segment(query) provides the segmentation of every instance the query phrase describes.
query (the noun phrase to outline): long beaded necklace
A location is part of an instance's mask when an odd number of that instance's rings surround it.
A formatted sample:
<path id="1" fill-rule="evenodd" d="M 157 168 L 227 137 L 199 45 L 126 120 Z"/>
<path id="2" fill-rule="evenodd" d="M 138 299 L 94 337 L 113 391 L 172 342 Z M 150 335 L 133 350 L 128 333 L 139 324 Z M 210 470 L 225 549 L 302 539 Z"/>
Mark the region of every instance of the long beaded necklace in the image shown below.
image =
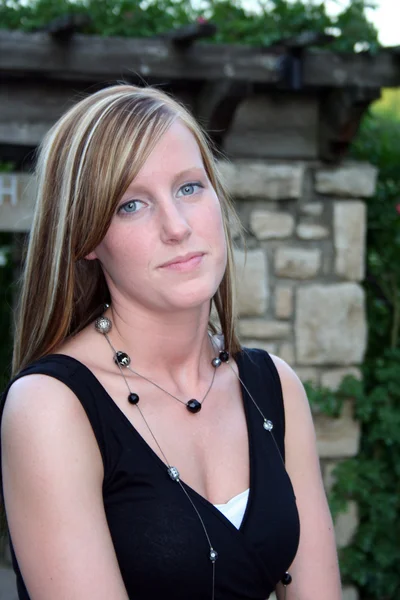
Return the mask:
<path id="1" fill-rule="evenodd" d="M 230 355 L 225 349 L 221 350 L 218 356 L 213 358 L 211 363 L 214 368 L 211 382 L 200 403 L 196 398 L 185 402 L 166 390 L 158 384 L 135 371 L 131 366 L 131 359 L 127 353 L 115 349 L 110 340 L 108 335 L 112 327 L 112 321 L 103 315 L 95 320 L 95 327 L 98 332 L 103 334 L 113 352 L 114 361 L 118 368 L 128 390 L 128 401 L 137 408 L 146 426 L 160 451 L 164 459 L 169 477 L 178 484 L 193 508 L 202 526 L 209 548 L 208 557 L 212 565 L 212 587 L 211 600 L 215 600 L 215 586 L 216 564 L 218 553 L 213 547 L 209 533 L 199 512 L 181 481 L 178 469 L 170 464 L 147 421 L 139 405 L 140 396 L 131 390 L 129 382 L 122 369 L 126 368 L 136 375 L 144 379 L 179 402 L 186 405 L 187 410 L 193 414 L 200 411 L 203 403 L 210 391 L 214 382 L 216 371 L 223 363 L 228 364 L 254 404 L 263 419 L 263 428 L 271 435 L 281 460 L 285 468 L 284 461 L 277 443 L 273 434 L 273 422 L 266 418 L 263 413 L 239 375 L 230 364 Z M 284 600 L 286 600 L 287 586 L 293 581 L 291 576 L 287 571 L 281 579 L 284 589 Z"/>

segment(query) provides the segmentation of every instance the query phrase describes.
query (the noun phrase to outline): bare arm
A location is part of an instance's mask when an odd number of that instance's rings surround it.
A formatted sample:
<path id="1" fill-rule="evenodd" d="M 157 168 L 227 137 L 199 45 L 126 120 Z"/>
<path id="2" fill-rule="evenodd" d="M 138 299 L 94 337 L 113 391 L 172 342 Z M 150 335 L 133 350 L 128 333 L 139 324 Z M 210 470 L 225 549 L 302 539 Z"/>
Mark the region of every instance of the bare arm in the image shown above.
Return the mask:
<path id="1" fill-rule="evenodd" d="M 326 498 L 321 475 L 314 428 L 308 401 L 303 386 L 297 376 L 287 364 L 277 357 L 273 357 L 281 379 L 285 408 L 286 431 L 285 438 L 286 467 L 294 488 L 300 520 L 300 542 L 296 557 L 290 568 L 293 581 L 287 588 L 286 600 L 341 600 L 342 596 L 333 524 Z M 284 587 L 279 583 L 276 589 L 278 600 L 284 600 Z"/>
<path id="2" fill-rule="evenodd" d="M 1 429 L 3 482 L 6 513 L 11 536 L 22 576 L 32 600 L 89 600 L 129 600 L 120 572 L 105 515 L 102 497 L 103 468 L 101 455 L 92 429 L 82 406 L 74 394 L 58 380 L 42 375 L 30 375 L 15 382 L 11 388 L 5 405 Z"/>

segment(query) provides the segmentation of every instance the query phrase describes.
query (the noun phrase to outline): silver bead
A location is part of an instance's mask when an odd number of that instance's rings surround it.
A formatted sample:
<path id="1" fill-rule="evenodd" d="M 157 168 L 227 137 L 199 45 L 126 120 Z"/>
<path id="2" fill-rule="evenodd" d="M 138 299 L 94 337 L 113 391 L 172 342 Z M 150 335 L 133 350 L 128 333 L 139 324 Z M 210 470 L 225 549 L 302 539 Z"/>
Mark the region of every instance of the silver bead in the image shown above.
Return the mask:
<path id="1" fill-rule="evenodd" d="M 212 548 L 210 548 L 210 552 L 209 557 L 212 563 L 216 562 L 216 561 L 218 557 L 218 553 Z"/>
<path id="2" fill-rule="evenodd" d="M 170 466 L 167 470 L 169 475 L 173 481 L 179 482 L 180 476 L 179 472 L 176 467 Z"/>
<path id="3" fill-rule="evenodd" d="M 111 322 L 107 317 L 102 316 L 98 318 L 97 318 L 95 322 L 95 327 L 97 331 L 101 333 L 106 334 L 110 331 L 112 327 L 112 323 Z"/>
<path id="4" fill-rule="evenodd" d="M 264 429 L 268 431 L 272 431 L 273 427 L 273 425 L 272 421 L 268 420 L 269 419 L 264 419 L 264 421 L 263 425 Z"/>
<path id="5" fill-rule="evenodd" d="M 222 363 L 221 359 L 217 357 L 215 357 L 212 361 L 212 366 L 216 368 L 220 367 Z"/>

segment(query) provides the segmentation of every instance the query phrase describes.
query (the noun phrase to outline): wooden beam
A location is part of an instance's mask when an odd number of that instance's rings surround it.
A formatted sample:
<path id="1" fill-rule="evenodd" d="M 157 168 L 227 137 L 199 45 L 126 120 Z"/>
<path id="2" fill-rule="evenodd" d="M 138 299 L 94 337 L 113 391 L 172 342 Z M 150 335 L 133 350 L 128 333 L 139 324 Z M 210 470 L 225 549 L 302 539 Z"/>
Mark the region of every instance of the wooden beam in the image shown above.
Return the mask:
<path id="1" fill-rule="evenodd" d="M 400 59 L 394 53 L 383 51 L 376 55 L 372 55 L 368 53 L 350 54 L 340 54 L 322 50 L 304 52 L 302 61 L 303 87 L 325 87 L 336 88 L 357 87 L 374 89 L 384 87 L 398 87 L 400 83 Z"/>
<path id="2" fill-rule="evenodd" d="M 0 144 L 22 145 L 34 147 L 38 145 L 45 134 L 59 117 L 75 102 L 81 97 L 85 86 L 73 86 L 67 82 L 60 82 L 56 85 L 52 82 L 44 80 L 36 81 L 32 79 L 17 79 L 2 82 L 0 89 Z"/>
<path id="3" fill-rule="evenodd" d="M 66 44 L 57 43 L 47 34 L 0 30 L 0 72 L 3 77 L 32 75 L 61 80 L 107 81 L 136 76 L 148 79 L 160 79 L 164 82 L 178 80 L 217 81 L 224 79 L 235 81 L 246 81 L 285 89 L 283 78 L 283 62 L 291 59 L 290 50 L 275 51 L 238 45 L 210 44 L 196 41 L 183 52 L 164 39 L 148 38 L 111 38 L 96 36 L 76 35 Z M 391 51 L 382 51 L 375 56 L 367 53 L 353 54 L 339 54 L 324 50 L 305 50 L 301 59 L 302 81 L 303 88 L 313 88 L 358 86 L 366 88 L 395 87 L 400 85 L 400 64 L 399 55 Z"/>
<path id="4" fill-rule="evenodd" d="M 322 95 L 320 103 L 319 144 L 319 156 L 328 161 L 338 162 L 344 158 L 348 151 L 350 145 L 357 132 L 362 119 L 370 104 L 380 96 L 380 90 L 353 88 L 345 89 L 333 89 Z"/>
<path id="5" fill-rule="evenodd" d="M 187 80 L 218 80 L 225 78 L 232 80 L 253 80 L 271 84 L 278 82 L 281 78 L 280 68 L 281 56 L 255 51 L 248 47 L 225 45 L 214 45 L 196 42 L 183 52 L 175 48 L 173 44 L 161 39 L 144 38 L 140 39 L 75 35 L 67 45 L 55 43 L 49 36 L 43 33 L 28 34 L 20 31 L 8 31 L 0 30 L 0 73 L 21 76 L 31 73 L 54 79 L 68 79 L 92 81 L 120 79 L 125 76 L 139 75 L 148 78 L 161 78 L 165 81 L 178 79 Z"/>
<path id="6" fill-rule="evenodd" d="M 227 80 L 222 80 L 217 82 L 206 82 L 198 95 L 195 107 L 194 114 L 216 144 L 220 146 L 225 135 L 230 126 L 237 108 L 241 101 L 251 93 L 252 89 L 252 85 L 247 82 L 234 82 Z"/>

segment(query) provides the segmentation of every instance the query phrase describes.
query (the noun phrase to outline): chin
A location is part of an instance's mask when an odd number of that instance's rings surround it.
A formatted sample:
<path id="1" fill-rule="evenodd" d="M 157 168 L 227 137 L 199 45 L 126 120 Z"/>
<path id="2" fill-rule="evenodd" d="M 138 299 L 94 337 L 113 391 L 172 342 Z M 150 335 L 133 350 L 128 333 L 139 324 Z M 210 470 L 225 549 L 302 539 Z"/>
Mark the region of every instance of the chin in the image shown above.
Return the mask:
<path id="1" fill-rule="evenodd" d="M 210 303 L 218 288 L 219 284 L 217 285 L 198 286 L 197 289 L 176 291 L 173 298 L 169 297 L 168 302 L 171 307 L 175 310 L 187 310 L 199 308 L 206 306 L 208 311 L 209 309 Z"/>

